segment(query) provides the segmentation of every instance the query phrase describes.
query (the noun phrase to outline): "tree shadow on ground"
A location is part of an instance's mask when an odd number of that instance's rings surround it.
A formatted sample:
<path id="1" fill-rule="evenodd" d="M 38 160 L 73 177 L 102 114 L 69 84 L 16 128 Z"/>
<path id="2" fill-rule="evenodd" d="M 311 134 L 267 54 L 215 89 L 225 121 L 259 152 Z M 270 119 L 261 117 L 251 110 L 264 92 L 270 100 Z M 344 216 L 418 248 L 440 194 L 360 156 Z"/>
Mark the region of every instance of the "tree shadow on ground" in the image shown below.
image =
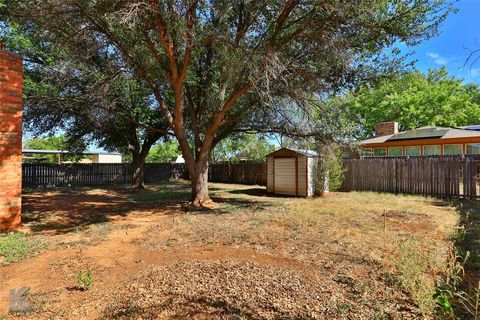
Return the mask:
<path id="1" fill-rule="evenodd" d="M 268 195 L 265 188 L 261 188 L 257 187 L 255 188 L 245 189 L 229 190 L 231 191 L 227 191 L 232 194 L 243 194 L 253 196 L 259 196 L 259 197 Z"/>
<path id="2" fill-rule="evenodd" d="M 191 198 L 191 192 L 189 186 L 185 184 L 181 183 L 168 183 L 164 184 L 161 184 L 149 186 L 141 192 L 131 192 L 132 197 L 132 201 L 138 203 L 146 203 L 153 202 L 161 200 L 175 200 L 186 201 Z"/>
<path id="3" fill-rule="evenodd" d="M 136 192 L 126 189 L 103 189 L 97 194 L 84 189 L 47 193 L 29 193 L 22 196 L 22 223 L 35 233 L 57 234 L 65 234 L 91 225 L 109 222 L 115 219 L 127 217 L 131 212 L 140 213 L 144 215 L 168 215 L 178 213 L 179 206 L 187 197 L 180 188 L 170 187 Z"/>
<path id="4" fill-rule="evenodd" d="M 134 191 L 127 188 L 114 187 L 110 189 L 82 188 L 76 190 L 70 189 L 47 193 L 43 192 L 30 192 L 22 196 L 23 209 L 22 218 L 23 224 L 35 233 L 58 235 L 76 231 L 91 225 L 106 223 L 119 218 L 124 218 L 133 213 L 145 216 L 154 216 L 186 213 L 199 214 L 231 214 L 239 210 L 246 210 L 259 211 L 273 205 L 270 201 L 260 201 L 254 198 L 224 197 L 220 195 L 229 194 L 228 190 L 213 187 L 209 189 L 213 193 L 212 200 L 218 204 L 219 208 L 193 208 L 188 205 L 191 195 L 190 184 L 182 182 L 175 182 L 148 186 L 146 190 L 140 191 Z M 233 190 L 232 194 L 259 195 L 265 190 L 259 189 Z"/>
<path id="5" fill-rule="evenodd" d="M 244 210 L 255 212 L 262 211 L 275 206 L 276 204 L 272 202 L 264 201 L 259 201 L 254 199 L 236 198 L 212 197 L 210 198 L 220 207 L 211 209 L 212 208 L 197 209 L 193 210 L 193 213 L 204 214 L 233 214 L 239 210 L 246 211 Z"/>

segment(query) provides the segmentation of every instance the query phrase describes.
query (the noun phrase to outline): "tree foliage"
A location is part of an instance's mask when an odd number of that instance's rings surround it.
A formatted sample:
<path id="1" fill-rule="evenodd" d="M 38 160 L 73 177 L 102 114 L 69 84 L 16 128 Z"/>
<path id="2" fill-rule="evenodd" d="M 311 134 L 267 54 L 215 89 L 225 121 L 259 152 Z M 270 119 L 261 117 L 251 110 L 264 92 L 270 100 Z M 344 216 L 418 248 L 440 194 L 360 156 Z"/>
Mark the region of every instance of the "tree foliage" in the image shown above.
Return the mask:
<path id="1" fill-rule="evenodd" d="M 403 131 L 427 125 L 448 126 L 452 127 L 476 124 L 480 123 L 480 90 L 477 84 L 464 84 L 461 79 L 457 79 L 449 75 L 445 68 L 435 70 L 430 70 L 426 75 L 418 71 L 391 78 L 385 79 L 374 85 L 366 85 L 342 97 L 337 97 L 329 103 L 339 105 L 356 117 L 357 131 L 357 137 L 365 137 L 374 134 L 376 124 L 385 120 L 393 120 L 399 122 Z"/>
<path id="2" fill-rule="evenodd" d="M 171 161 L 181 154 L 178 142 L 175 140 L 171 140 L 158 144 L 154 145 L 147 156 L 146 161 L 148 163 L 166 163 Z"/>
<path id="3" fill-rule="evenodd" d="M 70 154 L 62 155 L 62 161 L 71 161 L 75 162 L 82 158 L 88 158 L 79 154 L 85 150 L 86 146 L 79 141 L 75 142 L 68 141 L 68 138 L 63 134 L 61 135 L 52 135 L 44 137 L 35 137 L 27 140 L 23 142 L 23 149 L 44 150 L 51 150 L 70 151 Z M 33 154 L 28 157 L 36 158 L 35 162 L 52 163 L 56 163 L 58 160 L 57 155 Z"/>
<path id="4" fill-rule="evenodd" d="M 265 162 L 265 156 L 275 150 L 275 145 L 269 142 L 266 136 L 252 133 L 238 133 L 240 134 L 233 135 L 223 140 L 218 144 L 216 146 L 212 152 L 212 158 L 213 162 L 226 161 L 232 161 L 234 162 L 242 160 L 246 160 L 256 162 Z"/>
<path id="5" fill-rule="evenodd" d="M 140 0 L 135 1 L 87 0 L 12 0 L 6 2 L 0 13 L 5 21 L 40 31 L 44 43 L 51 43 L 77 61 L 103 59 L 110 66 L 119 66 L 144 84 L 156 101 L 156 110 L 164 115 L 170 131 L 178 141 L 192 180 L 193 201 L 201 203 L 209 200 L 206 176 L 211 149 L 226 137 L 238 131 L 254 130 L 258 132 L 274 130 L 296 132 L 313 128 L 302 121 L 310 112 L 304 102 L 315 93 L 324 94 L 362 82 L 390 69 L 401 67 L 404 63 L 395 50 L 386 52 L 387 48 L 398 42 L 414 45 L 436 34 L 437 28 L 451 8 L 448 0 L 310 1 L 295 0 L 235 1 L 225 0 L 203 1 L 180 0 L 176 1 Z"/>
<path id="6" fill-rule="evenodd" d="M 54 134 L 59 130 L 66 132 L 65 144 L 70 145 L 94 143 L 107 150 L 128 153 L 133 164 L 133 176 L 132 183 L 135 188 L 143 188 L 143 164 L 151 146 L 161 137 L 167 134 L 164 115 L 153 110 L 154 100 L 149 91 L 129 74 L 104 57 L 86 60 L 68 56 L 64 50 L 56 50 L 53 44 L 44 43 L 41 32 L 33 28 L 24 28 L 12 23 L 8 28 L 4 28 L 0 33 L 9 48 L 21 54 L 25 61 L 24 76 L 24 129 L 35 135 L 48 133 Z"/>

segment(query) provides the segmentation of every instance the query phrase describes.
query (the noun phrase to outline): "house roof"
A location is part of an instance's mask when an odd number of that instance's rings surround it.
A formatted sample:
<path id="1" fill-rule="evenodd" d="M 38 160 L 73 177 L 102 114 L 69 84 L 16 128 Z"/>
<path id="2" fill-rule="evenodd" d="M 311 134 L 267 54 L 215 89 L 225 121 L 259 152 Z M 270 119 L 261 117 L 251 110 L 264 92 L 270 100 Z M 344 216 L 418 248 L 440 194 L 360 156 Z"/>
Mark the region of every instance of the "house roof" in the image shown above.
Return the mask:
<path id="1" fill-rule="evenodd" d="M 27 154 L 74 154 L 72 152 L 64 150 L 50 150 L 30 149 L 22 149 L 22 153 Z M 116 152 L 111 152 L 99 151 L 97 152 L 83 152 L 75 153 L 75 154 L 90 155 L 121 155 L 120 153 Z"/>
<path id="2" fill-rule="evenodd" d="M 472 125 L 468 126 L 464 126 L 458 127 L 462 129 L 473 130 L 480 131 L 480 125 Z"/>
<path id="3" fill-rule="evenodd" d="M 396 141 L 408 140 L 423 139 L 448 139 L 461 138 L 480 137 L 480 132 L 473 129 L 454 128 L 446 127 L 428 126 L 424 126 L 419 128 L 402 132 L 395 134 L 388 135 L 376 137 L 364 140 L 359 143 L 362 144 L 368 144 L 389 142 Z"/>
<path id="4" fill-rule="evenodd" d="M 298 153 L 304 155 L 308 157 L 316 157 L 317 155 L 316 151 L 303 149 L 285 148 L 283 147 L 265 156 L 268 157 L 274 155 L 288 153 Z"/>

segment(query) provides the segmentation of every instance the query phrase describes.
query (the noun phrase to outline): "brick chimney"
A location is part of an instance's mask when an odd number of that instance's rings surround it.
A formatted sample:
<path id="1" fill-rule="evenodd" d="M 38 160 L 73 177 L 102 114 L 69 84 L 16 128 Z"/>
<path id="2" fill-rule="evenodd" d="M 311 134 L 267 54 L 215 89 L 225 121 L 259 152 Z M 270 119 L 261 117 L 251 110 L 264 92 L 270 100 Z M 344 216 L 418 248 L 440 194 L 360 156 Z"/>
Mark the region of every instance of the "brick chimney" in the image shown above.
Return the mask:
<path id="1" fill-rule="evenodd" d="M 376 125 L 375 132 L 375 136 L 382 136 L 387 135 L 394 134 L 398 133 L 398 129 L 399 125 L 398 122 L 392 121 L 384 121 Z"/>
<path id="2" fill-rule="evenodd" d="M 22 170 L 22 84 L 23 80 L 22 67 L 22 60 L 20 56 L 2 49 L 3 46 L 0 40 L 0 232 L 8 231 L 17 229 L 21 227 L 21 192 Z"/>

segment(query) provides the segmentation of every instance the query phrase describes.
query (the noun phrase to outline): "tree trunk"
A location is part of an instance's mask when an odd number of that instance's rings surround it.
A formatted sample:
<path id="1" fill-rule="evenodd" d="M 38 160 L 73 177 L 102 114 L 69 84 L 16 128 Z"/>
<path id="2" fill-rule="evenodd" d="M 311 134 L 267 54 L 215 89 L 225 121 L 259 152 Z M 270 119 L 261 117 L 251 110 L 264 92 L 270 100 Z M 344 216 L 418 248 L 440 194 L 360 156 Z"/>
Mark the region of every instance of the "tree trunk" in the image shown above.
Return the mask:
<path id="1" fill-rule="evenodd" d="M 145 189 L 144 182 L 145 157 L 141 153 L 137 154 L 133 153 L 133 158 L 132 165 L 131 170 L 132 168 L 132 181 L 131 188 L 134 190 L 141 190 Z"/>
<path id="2" fill-rule="evenodd" d="M 213 204 L 209 196 L 208 187 L 208 161 L 203 165 L 197 163 L 195 173 L 191 176 L 192 192 L 192 199 L 191 204 L 194 206 L 211 207 Z"/>

